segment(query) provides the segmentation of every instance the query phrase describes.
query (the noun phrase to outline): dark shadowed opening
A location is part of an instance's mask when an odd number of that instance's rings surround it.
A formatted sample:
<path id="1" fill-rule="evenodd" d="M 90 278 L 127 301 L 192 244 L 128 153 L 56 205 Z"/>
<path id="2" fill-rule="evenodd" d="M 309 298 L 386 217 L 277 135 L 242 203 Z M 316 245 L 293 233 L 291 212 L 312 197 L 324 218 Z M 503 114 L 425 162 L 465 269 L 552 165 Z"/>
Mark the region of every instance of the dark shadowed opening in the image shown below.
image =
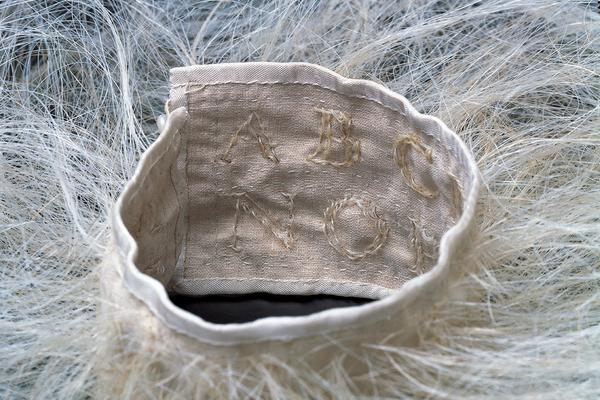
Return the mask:
<path id="1" fill-rule="evenodd" d="M 262 318 L 276 316 L 303 316 L 329 309 L 361 305 L 373 301 L 369 299 L 350 297 L 342 297 L 330 295 L 279 295 L 264 293 L 254 293 L 241 295 L 217 295 L 197 296 L 171 295 L 170 298 L 175 305 L 192 313 L 207 321 L 215 323 L 241 323 L 253 321 Z"/>

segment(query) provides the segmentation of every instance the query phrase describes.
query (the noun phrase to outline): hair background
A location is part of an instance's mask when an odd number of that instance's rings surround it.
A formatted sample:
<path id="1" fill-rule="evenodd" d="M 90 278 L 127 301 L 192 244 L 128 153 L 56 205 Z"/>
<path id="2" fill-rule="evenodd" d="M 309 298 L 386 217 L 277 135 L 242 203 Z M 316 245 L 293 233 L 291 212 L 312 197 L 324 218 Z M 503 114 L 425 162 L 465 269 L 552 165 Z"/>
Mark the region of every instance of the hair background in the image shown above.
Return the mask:
<path id="1" fill-rule="evenodd" d="M 171 67 L 201 63 L 245 61 L 304 61 L 320 64 L 346 76 L 375 80 L 408 98 L 419 111 L 435 115 L 456 131 L 473 151 L 484 180 L 478 217 L 479 235 L 469 262 L 474 272 L 457 284 L 471 296 L 451 299 L 431 311 L 419 348 L 380 347 L 372 369 L 386 378 L 374 381 L 389 397 L 596 399 L 600 395 L 600 15 L 593 1 L 530 0 L 297 1 L 6 0 L 0 3 L 0 397 L 13 399 L 48 398 L 84 398 L 94 394 L 94 368 L 102 337 L 97 327 L 98 267 L 109 235 L 108 216 L 111 205 L 135 167 L 140 155 L 158 135 L 155 122 L 168 96 L 168 72 Z M 340 370 L 323 380 L 302 370 L 289 372 L 303 384 L 294 389 L 279 384 L 259 358 L 253 371 L 255 386 L 233 388 L 237 379 L 221 370 L 228 392 L 216 393 L 217 397 L 348 398 L 353 386 Z M 131 384 L 147 385 L 150 398 L 157 383 L 143 369 L 131 370 Z M 181 366 L 201 374 L 206 362 Z"/>

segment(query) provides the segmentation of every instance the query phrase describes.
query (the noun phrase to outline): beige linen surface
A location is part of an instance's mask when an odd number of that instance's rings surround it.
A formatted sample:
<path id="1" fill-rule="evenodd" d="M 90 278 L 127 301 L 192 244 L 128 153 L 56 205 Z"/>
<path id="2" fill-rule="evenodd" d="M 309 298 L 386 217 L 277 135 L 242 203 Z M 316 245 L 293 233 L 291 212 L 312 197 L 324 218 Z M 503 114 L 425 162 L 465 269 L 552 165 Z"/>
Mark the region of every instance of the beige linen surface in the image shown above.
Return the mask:
<path id="1" fill-rule="evenodd" d="M 149 224 L 153 236 L 142 249 L 139 268 L 164 280 L 172 273 L 177 249 L 186 231 L 179 273 L 171 275 L 170 290 L 187 294 L 267 292 L 286 293 L 324 293 L 378 298 L 415 276 L 429 270 L 436 260 L 440 237 L 454 223 L 460 212 L 461 189 L 456 178 L 465 173 L 457 164 L 454 150 L 435 131 L 425 132 L 411 126 L 402 111 L 387 107 L 371 99 L 339 93 L 315 84 L 234 82 L 192 83 L 184 85 L 188 118 L 180 133 L 183 143 L 177 155 L 174 149 L 152 167 L 156 171 L 171 168 L 173 177 L 161 175 L 163 180 L 141 188 L 140 195 L 148 199 L 138 225 Z M 166 178 L 184 182 L 179 194 Z M 187 204 L 185 220 L 176 222 L 183 217 L 179 204 Z M 179 170 L 173 166 L 176 155 L 180 158 Z M 170 254 L 169 261 L 159 254 L 165 250 Z"/>

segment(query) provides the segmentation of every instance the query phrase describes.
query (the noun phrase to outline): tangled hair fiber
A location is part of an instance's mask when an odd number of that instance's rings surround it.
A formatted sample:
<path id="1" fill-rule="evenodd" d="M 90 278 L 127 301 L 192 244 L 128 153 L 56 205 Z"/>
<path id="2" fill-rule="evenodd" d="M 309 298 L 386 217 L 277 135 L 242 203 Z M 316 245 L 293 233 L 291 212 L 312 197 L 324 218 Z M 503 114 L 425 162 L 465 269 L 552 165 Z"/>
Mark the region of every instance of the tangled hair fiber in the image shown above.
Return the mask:
<path id="1" fill-rule="evenodd" d="M 600 15 L 591 1 L 559 0 L 272 1 L 138 0 L 7 0 L 0 2 L 0 399 L 48 399 L 105 397 L 95 371 L 116 362 L 105 350 L 104 325 L 98 320 L 99 300 L 98 266 L 108 241 L 108 215 L 114 200 L 133 170 L 140 155 L 158 135 L 155 122 L 168 96 L 168 68 L 182 65 L 242 61 L 304 61 L 320 64 L 346 76 L 376 80 L 408 98 L 419 111 L 436 115 L 454 129 L 474 152 L 485 183 L 479 206 L 474 252 L 465 259 L 473 272 L 457 283 L 457 291 L 466 295 L 449 298 L 429 312 L 418 347 L 388 347 L 374 342 L 368 360 L 376 398 L 491 398 L 598 399 L 600 393 Z M 130 356 L 121 397 L 174 398 L 351 398 L 355 390 L 343 368 L 344 351 L 323 372 L 288 366 L 280 360 L 256 356 L 242 375 L 199 355 L 179 357 L 175 388 L 151 372 L 157 357 L 168 357 L 167 348 Z"/>

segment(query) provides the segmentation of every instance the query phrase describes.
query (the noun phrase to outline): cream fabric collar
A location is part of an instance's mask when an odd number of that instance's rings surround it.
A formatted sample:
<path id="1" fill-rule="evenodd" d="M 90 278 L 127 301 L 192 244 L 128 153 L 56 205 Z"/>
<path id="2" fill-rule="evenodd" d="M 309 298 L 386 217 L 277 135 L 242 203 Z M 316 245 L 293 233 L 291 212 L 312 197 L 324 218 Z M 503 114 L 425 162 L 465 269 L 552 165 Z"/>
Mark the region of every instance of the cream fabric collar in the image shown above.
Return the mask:
<path id="1" fill-rule="evenodd" d="M 472 155 L 461 139 L 437 118 L 418 113 L 405 98 L 372 81 L 348 79 L 317 65 L 301 63 L 241 63 L 181 67 L 171 70 L 171 92 L 159 139 L 143 154 L 137 169 L 116 203 L 112 218 L 120 275 L 126 288 L 146 305 L 169 328 L 204 342 L 220 345 L 287 340 L 339 331 L 367 329 L 375 322 L 392 318 L 407 325 L 423 311 L 435 304 L 462 270 L 454 260 L 465 245 L 474 216 L 479 187 L 479 174 Z M 266 292 L 284 294 L 331 294 L 378 299 L 362 306 L 333 309 L 302 317 L 273 317 L 242 324 L 215 325 L 173 305 L 167 292 L 194 294 Z"/>

